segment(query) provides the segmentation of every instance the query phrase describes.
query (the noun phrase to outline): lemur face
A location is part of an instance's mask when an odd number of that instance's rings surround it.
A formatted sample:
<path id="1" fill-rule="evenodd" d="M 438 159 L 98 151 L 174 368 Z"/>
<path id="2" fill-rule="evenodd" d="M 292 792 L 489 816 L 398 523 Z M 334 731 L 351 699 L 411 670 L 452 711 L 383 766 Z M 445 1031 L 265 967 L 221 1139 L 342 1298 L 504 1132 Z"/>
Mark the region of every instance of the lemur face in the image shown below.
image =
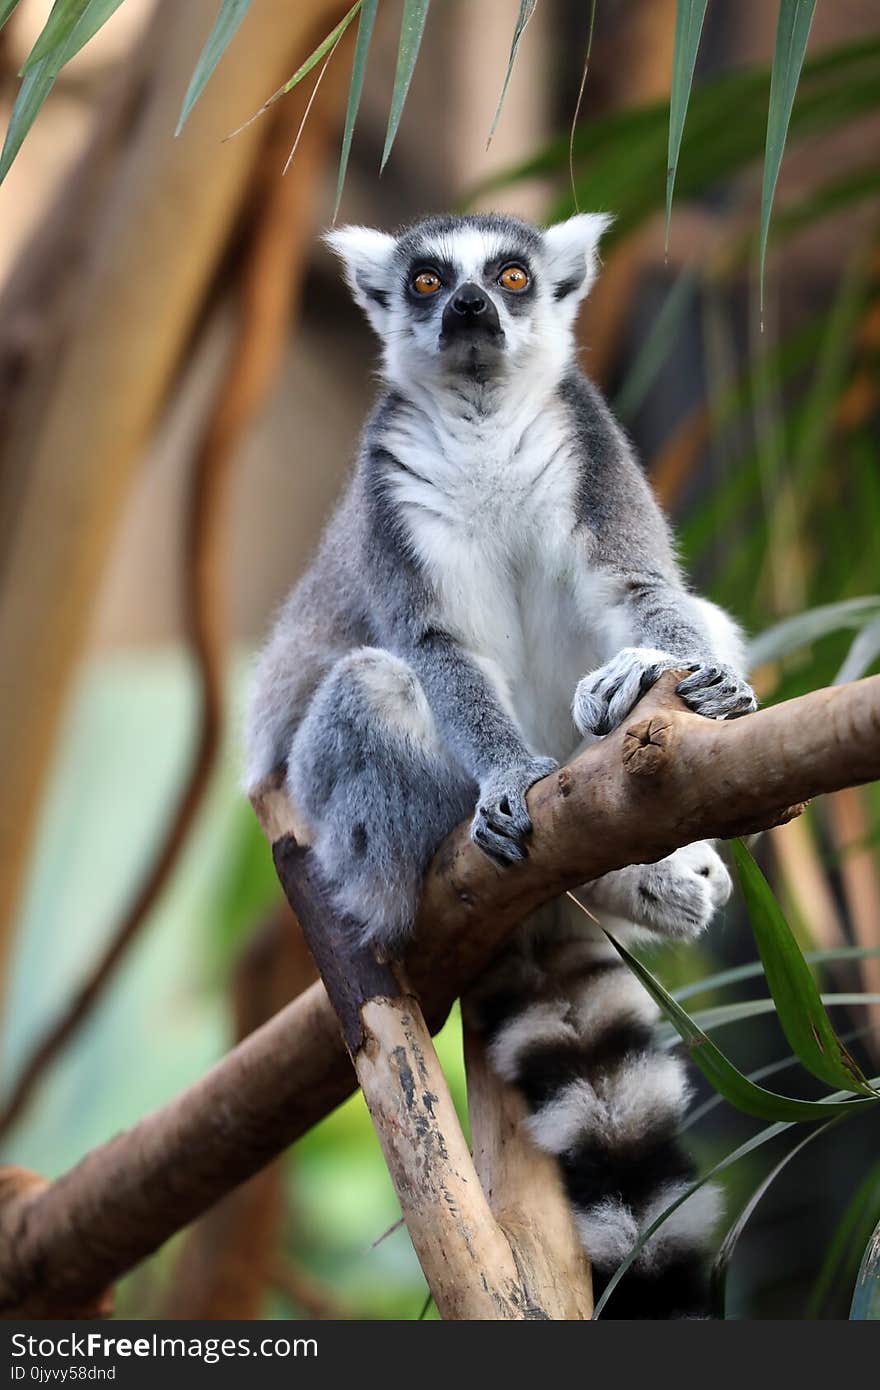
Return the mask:
<path id="1" fill-rule="evenodd" d="M 391 383 L 408 384 L 467 375 L 486 381 L 534 367 L 538 361 L 555 368 L 571 355 L 573 326 L 577 308 L 596 276 L 598 241 L 611 219 L 601 214 L 582 214 L 543 231 L 510 216 L 488 215 L 430 217 L 394 235 L 360 227 L 347 227 L 328 233 L 327 241 L 343 261 L 349 285 L 383 342 L 385 376 Z"/>

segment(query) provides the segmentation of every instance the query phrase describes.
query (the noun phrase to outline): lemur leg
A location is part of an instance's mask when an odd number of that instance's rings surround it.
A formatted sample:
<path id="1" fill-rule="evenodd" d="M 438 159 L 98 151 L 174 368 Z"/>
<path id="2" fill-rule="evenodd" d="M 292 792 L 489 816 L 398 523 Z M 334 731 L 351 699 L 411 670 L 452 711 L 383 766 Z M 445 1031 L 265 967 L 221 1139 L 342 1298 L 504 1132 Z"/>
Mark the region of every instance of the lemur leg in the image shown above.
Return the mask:
<path id="1" fill-rule="evenodd" d="M 730 897 L 732 885 L 728 870 L 710 842 L 700 841 L 684 847 L 654 864 L 637 864 L 606 875 L 583 886 L 578 895 L 586 904 L 625 922 L 665 936 L 680 939 L 694 939 L 705 930 L 715 913 Z"/>
<path id="2" fill-rule="evenodd" d="M 558 922 L 547 931 L 547 912 L 531 939 L 524 932 L 518 945 L 487 975 L 467 1005 L 468 1021 L 483 1034 L 494 1069 L 522 1092 L 530 1114 L 527 1123 L 535 1142 L 559 1161 L 581 1239 L 593 1265 L 594 1290 L 598 1296 L 640 1235 L 694 1179 L 694 1164 L 676 1136 L 690 1096 L 684 1061 L 658 1046 L 654 1032 L 659 1013 L 649 995 L 585 918 L 571 919 L 565 902 L 557 904 Z M 707 1185 L 685 1202 L 649 1241 L 612 1296 L 604 1316 L 614 1318 L 660 1318 L 706 1316 L 708 1304 L 707 1256 L 721 1204 L 718 1190 Z"/>
<path id="3" fill-rule="evenodd" d="M 477 789 L 451 758 L 439 736 L 422 686 L 407 664 L 384 650 L 364 647 L 352 651 L 335 664 L 319 686 L 294 737 L 288 760 L 288 793 L 312 831 L 312 849 L 340 911 L 362 923 L 364 938 L 390 954 L 400 949 L 411 932 L 421 881 L 431 856 L 448 831 L 473 808 Z"/>

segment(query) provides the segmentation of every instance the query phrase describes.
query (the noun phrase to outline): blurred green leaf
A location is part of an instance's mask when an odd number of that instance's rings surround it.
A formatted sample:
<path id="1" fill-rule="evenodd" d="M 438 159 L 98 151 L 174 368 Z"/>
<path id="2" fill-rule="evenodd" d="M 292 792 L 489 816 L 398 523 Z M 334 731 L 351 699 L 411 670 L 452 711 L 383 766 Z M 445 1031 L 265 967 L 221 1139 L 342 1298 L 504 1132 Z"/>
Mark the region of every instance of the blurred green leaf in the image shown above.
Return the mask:
<path id="1" fill-rule="evenodd" d="M 760 250 L 759 259 L 760 299 L 762 310 L 765 261 L 772 205 L 796 94 L 804 61 L 816 0 L 780 0 L 775 47 L 771 79 L 762 189 Z"/>
<path id="2" fill-rule="evenodd" d="M 537 6 L 537 0 L 520 0 L 520 5 L 512 39 L 507 68 L 497 106 L 491 125 L 487 144 L 490 144 L 498 124 L 518 51 L 519 46 L 523 33 Z"/>
<path id="3" fill-rule="evenodd" d="M 876 158 L 871 158 L 867 163 L 835 176 L 817 187 L 812 187 L 801 197 L 780 208 L 775 208 L 769 237 L 770 244 L 782 241 L 828 216 L 832 216 L 860 202 L 880 199 L 880 168 Z M 760 243 L 760 227 L 747 231 L 731 253 L 731 265 L 747 260 Z"/>
<path id="4" fill-rule="evenodd" d="M 677 4 L 670 100 L 666 185 L 665 226 L 665 246 L 668 251 L 673 192 L 686 116 L 697 56 L 708 0 L 678 0 Z"/>
<path id="5" fill-rule="evenodd" d="M 673 991 L 672 995 L 678 1002 L 732 984 L 763 975 L 763 964 L 759 961 L 753 961 L 708 976 Z M 865 947 L 848 946 L 823 950 L 804 952 L 804 959 L 811 964 L 820 964 L 880 956 L 880 947 Z"/>
<path id="6" fill-rule="evenodd" d="M 665 204 L 669 109 L 666 102 L 616 112 L 577 126 L 573 148 L 577 164 L 576 198 L 583 206 L 614 209 L 615 219 L 609 238 L 623 237 Z M 734 72 L 694 86 L 689 103 L 686 134 L 682 142 L 676 173 L 676 197 L 699 194 L 758 159 L 765 145 L 770 76 L 767 68 Z M 876 109 L 880 98 L 880 37 L 876 35 L 823 53 L 804 64 L 797 102 L 791 116 L 788 141 L 841 127 L 863 111 Z M 568 141 L 560 137 L 528 161 L 492 177 L 472 191 L 472 197 L 521 179 L 564 173 L 568 166 Z M 566 191 L 552 211 L 551 219 L 567 215 L 576 199 Z"/>
<path id="7" fill-rule="evenodd" d="M 853 1193 L 836 1228 L 804 1312 L 807 1319 L 816 1319 L 824 1315 L 835 1287 L 849 1278 L 854 1286 L 857 1270 L 867 1241 L 880 1213 L 880 1164 L 876 1164 L 867 1174 Z"/>
<path id="8" fill-rule="evenodd" d="M 713 1263 L 711 1274 L 711 1294 L 715 1316 L 723 1321 L 725 1314 L 727 1272 L 738 1242 L 757 1207 L 776 1179 L 792 1160 L 809 1144 L 839 1123 L 843 1117 L 835 1117 L 812 1130 L 785 1154 L 757 1186 L 726 1233 Z"/>
<path id="9" fill-rule="evenodd" d="M 629 367 L 625 378 L 613 402 L 615 413 L 623 420 L 630 420 L 639 409 L 663 365 L 669 358 L 671 347 L 676 341 L 679 329 L 694 302 L 698 281 L 693 273 L 684 270 L 674 281 L 644 340 Z"/>
<path id="10" fill-rule="evenodd" d="M 223 0 L 220 9 L 198 60 L 186 93 L 175 133 L 179 136 L 189 115 L 232 38 L 237 31 L 250 7 L 251 0 Z"/>
<path id="11" fill-rule="evenodd" d="M 745 1113 L 767 1120 L 794 1122 L 819 1120 L 829 1118 L 843 1108 L 852 1109 L 876 1105 L 878 1097 L 874 1095 L 842 1102 L 796 1100 L 764 1090 L 738 1071 L 706 1034 L 678 1004 L 646 967 L 610 934 L 606 932 L 613 946 L 655 1000 L 682 1038 L 693 1060 L 710 1082 L 731 1104 Z"/>
<path id="12" fill-rule="evenodd" d="M 864 627 L 854 638 L 845 660 L 834 679 L 834 684 L 841 684 L 861 678 L 880 657 L 880 619 L 876 619 Z"/>
<path id="13" fill-rule="evenodd" d="M 768 661 L 774 661 L 839 629 L 858 629 L 880 617 L 880 595 L 870 595 L 822 605 L 784 620 L 765 631 L 750 642 L 747 654 L 749 668 L 754 669 Z"/>
<path id="14" fill-rule="evenodd" d="M 354 130 L 361 99 L 369 50 L 378 6 L 378 0 L 363 0 L 359 16 L 357 36 L 346 113 L 338 176 L 336 198 L 333 216 L 334 223 L 339 210 L 350 153 Z"/>
<path id="15" fill-rule="evenodd" d="M 850 1320 L 880 1320 L 880 1223 L 873 1232 L 864 1253 L 855 1286 L 850 1314 Z"/>
<path id="16" fill-rule="evenodd" d="M 430 0 L 404 0 L 398 54 L 387 131 L 380 167 L 380 171 L 384 168 L 390 155 L 402 115 L 403 107 L 410 85 L 424 30 Z"/>
<path id="17" fill-rule="evenodd" d="M 837 1037 L 823 1005 L 815 981 L 776 899 L 754 858 L 741 840 L 733 840 L 731 847 L 752 928 L 781 1026 L 790 1044 L 808 1071 L 827 1084 L 840 1086 L 863 1095 L 877 1096 L 858 1065 Z"/>
<path id="18" fill-rule="evenodd" d="M 705 1031 L 710 1031 L 749 1019 L 779 1012 L 773 998 L 761 998 L 712 1007 L 695 1011 L 690 1016 L 693 1022 Z M 880 994 L 861 992 L 824 993 L 819 996 L 823 1004 L 830 1007 L 866 1007 L 880 1002 Z M 674 1044 L 675 1030 L 670 1028 L 667 1033 L 660 1032 L 664 1043 Z"/>
<path id="19" fill-rule="evenodd" d="M 21 72 L 23 76 L 37 64 L 50 57 L 60 57 L 75 27 L 88 7 L 89 0 L 56 0 L 46 23 L 22 66 Z M 56 70 L 60 70 L 60 61 Z"/>

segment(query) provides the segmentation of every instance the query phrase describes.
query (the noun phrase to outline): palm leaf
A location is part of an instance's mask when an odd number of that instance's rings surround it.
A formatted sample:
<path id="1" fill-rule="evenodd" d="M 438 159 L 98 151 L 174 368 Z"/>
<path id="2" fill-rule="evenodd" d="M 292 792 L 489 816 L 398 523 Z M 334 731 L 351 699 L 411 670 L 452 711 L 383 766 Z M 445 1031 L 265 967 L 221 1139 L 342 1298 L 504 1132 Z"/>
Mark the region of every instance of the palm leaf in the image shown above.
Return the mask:
<path id="1" fill-rule="evenodd" d="M 306 117 L 312 101 L 335 49 L 347 29 L 361 9 L 361 0 L 357 0 L 342 19 L 319 44 L 288 80 L 269 97 L 257 111 L 226 138 L 231 138 L 248 127 L 295 87 L 313 70 L 322 59 L 326 60 L 319 76 L 305 114 Z M 303 127 L 304 121 L 295 140 L 298 143 Z"/>
<path id="2" fill-rule="evenodd" d="M 683 1133 L 694 1126 L 720 1105 L 724 1103 L 724 1097 L 716 1093 L 689 1112 L 679 1128 L 679 1132 Z M 795 1065 L 800 1065 L 800 1059 L 793 1053 L 746 1073 L 749 1080 L 758 1081 L 787 1069 Z M 862 1038 L 876 1031 L 879 1025 L 868 1024 L 858 1028 L 851 1029 L 841 1035 L 843 1041 L 847 1042 Z"/>
<path id="3" fill-rule="evenodd" d="M 566 191 L 552 210 L 551 219 L 568 215 L 577 200 L 585 206 L 614 209 L 615 221 L 610 237 L 623 237 L 665 205 L 669 107 L 665 102 L 617 112 L 578 126 L 573 146 L 578 172 L 575 196 Z M 692 91 L 676 175 L 676 197 L 701 193 L 757 160 L 766 146 L 766 112 L 771 82 L 768 68 L 737 71 L 698 85 Z M 804 64 L 796 106 L 791 114 L 789 140 L 841 127 L 863 111 L 876 110 L 880 85 L 880 38 L 873 36 L 826 52 Z M 565 137 L 555 140 L 536 156 L 483 182 L 472 191 L 473 198 L 517 180 L 563 173 L 568 170 L 569 142 Z"/>
<path id="4" fill-rule="evenodd" d="M 757 1207 L 776 1179 L 792 1160 L 809 1144 L 840 1122 L 843 1117 L 835 1117 L 811 1131 L 785 1154 L 757 1186 L 728 1230 L 717 1253 L 711 1272 L 711 1293 L 715 1314 L 720 1319 L 724 1319 L 727 1273 L 739 1240 Z"/>
<path id="5" fill-rule="evenodd" d="M 827 1084 L 843 1087 L 861 1095 L 875 1094 L 855 1061 L 838 1038 L 831 1024 L 812 975 L 777 901 L 753 857 L 741 840 L 734 840 L 731 846 L 753 931 L 781 1026 L 792 1048 L 812 1074 Z"/>
<path id="6" fill-rule="evenodd" d="M 765 261 L 772 206 L 796 94 L 805 56 L 816 0 L 780 0 L 770 91 L 761 201 L 761 226 L 759 260 L 760 298 L 762 310 Z"/>
<path id="7" fill-rule="evenodd" d="M 665 244 L 668 251 L 673 192 L 686 116 L 697 56 L 708 0 L 678 0 L 677 5 L 670 101 L 666 186 Z"/>
<path id="8" fill-rule="evenodd" d="M 500 117 L 522 36 L 525 29 L 537 8 L 537 0 L 521 0 L 510 49 L 507 67 L 499 99 L 490 129 L 487 145 L 491 144 Z"/>
<path id="9" fill-rule="evenodd" d="M 179 135 L 192 109 L 198 100 L 208 80 L 214 71 L 229 43 L 241 24 L 251 4 L 251 0 L 223 0 L 220 9 L 200 55 L 185 95 L 175 134 Z"/>
<path id="10" fill-rule="evenodd" d="M 430 0 L 404 0 L 397 61 L 386 138 L 379 170 L 384 169 L 390 154 L 399 125 L 405 100 L 409 89 L 423 34 Z"/>
<path id="11" fill-rule="evenodd" d="M 693 1060 L 714 1087 L 737 1109 L 761 1119 L 790 1122 L 813 1121 L 830 1118 L 842 1109 L 860 1109 L 875 1105 L 880 1098 L 873 1094 L 842 1102 L 828 1100 L 818 1101 L 795 1100 L 761 1088 L 736 1069 L 705 1033 L 672 997 L 650 971 L 610 934 L 605 932 L 615 949 L 652 996 L 681 1036 Z"/>
<path id="12" fill-rule="evenodd" d="M 35 65 L 50 57 L 56 57 L 62 53 L 72 33 L 88 6 L 90 0 L 56 0 L 44 27 L 27 57 L 21 69 L 22 75 L 26 75 Z M 60 61 L 56 70 L 60 70 Z"/>
<path id="13" fill-rule="evenodd" d="M 24 75 L 10 119 L 0 159 L 0 183 L 4 179 L 27 134 L 49 93 L 61 69 L 94 35 L 121 4 L 123 0 L 86 0 L 73 18 L 73 22 L 61 32 L 56 27 L 57 43 L 49 48 L 45 55 L 35 60 L 34 56 L 41 44 L 58 7 L 51 12 L 50 20 L 28 58 L 23 70 Z"/>
<path id="14" fill-rule="evenodd" d="M 123 0 L 89 0 L 80 18 L 74 27 L 65 46 L 61 66 L 63 66 L 75 56 L 105 24 L 121 4 Z"/>
<path id="15" fill-rule="evenodd" d="M 378 6 L 378 0 L 363 0 L 358 23 L 358 30 L 347 105 L 338 176 L 336 198 L 333 216 L 334 223 L 339 210 L 350 153 L 354 130 L 361 99 L 369 50 Z"/>

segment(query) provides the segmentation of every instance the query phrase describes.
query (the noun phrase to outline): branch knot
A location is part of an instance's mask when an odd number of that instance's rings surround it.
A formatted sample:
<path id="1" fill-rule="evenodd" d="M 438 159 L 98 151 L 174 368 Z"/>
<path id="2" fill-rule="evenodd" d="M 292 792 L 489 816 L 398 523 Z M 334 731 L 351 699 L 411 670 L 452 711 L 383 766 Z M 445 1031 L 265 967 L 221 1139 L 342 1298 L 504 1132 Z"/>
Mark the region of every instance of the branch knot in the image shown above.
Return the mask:
<path id="1" fill-rule="evenodd" d="M 674 724 L 668 714 L 655 714 L 630 726 L 624 736 L 622 755 L 623 764 L 626 771 L 636 776 L 654 776 L 669 762 L 674 741 Z"/>

